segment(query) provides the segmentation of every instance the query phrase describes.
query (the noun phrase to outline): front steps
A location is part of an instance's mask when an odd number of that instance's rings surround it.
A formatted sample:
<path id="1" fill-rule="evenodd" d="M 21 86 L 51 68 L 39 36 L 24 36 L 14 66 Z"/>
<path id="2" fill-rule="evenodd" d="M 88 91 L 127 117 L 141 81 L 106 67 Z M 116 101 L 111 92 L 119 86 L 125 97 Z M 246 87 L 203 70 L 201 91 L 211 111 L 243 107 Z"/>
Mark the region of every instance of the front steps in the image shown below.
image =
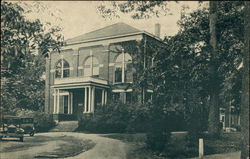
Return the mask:
<path id="1" fill-rule="evenodd" d="M 78 121 L 62 121 L 58 123 L 54 128 L 49 131 L 51 132 L 73 132 L 77 129 L 78 125 Z"/>

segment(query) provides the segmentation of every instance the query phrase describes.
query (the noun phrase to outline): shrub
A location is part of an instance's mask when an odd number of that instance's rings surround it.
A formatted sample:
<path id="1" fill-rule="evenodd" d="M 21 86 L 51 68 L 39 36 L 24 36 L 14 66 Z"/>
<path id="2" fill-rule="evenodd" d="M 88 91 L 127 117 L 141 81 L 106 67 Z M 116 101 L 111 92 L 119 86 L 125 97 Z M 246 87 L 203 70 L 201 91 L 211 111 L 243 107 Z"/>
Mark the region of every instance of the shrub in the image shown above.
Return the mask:
<path id="1" fill-rule="evenodd" d="M 146 144 L 148 148 L 154 151 L 162 152 L 165 148 L 165 147 L 169 141 L 171 135 L 170 132 L 166 131 L 162 131 L 158 130 L 156 131 L 148 132 L 146 135 Z"/>
<path id="2" fill-rule="evenodd" d="M 22 117 L 30 117 L 34 119 L 34 124 L 36 132 L 46 132 L 55 126 L 55 123 L 52 117 L 52 115 L 39 111 L 25 110 L 18 110 L 16 113 L 17 116 Z"/>
<path id="3" fill-rule="evenodd" d="M 89 114 L 84 115 L 79 121 L 79 126 L 78 130 L 83 131 L 85 131 L 97 133 L 116 133 L 125 132 L 128 124 L 129 122 L 129 110 L 127 105 L 121 104 L 111 104 L 104 106 L 100 106 L 95 109 L 95 113 Z"/>
<path id="4" fill-rule="evenodd" d="M 141 105 L 131 104 L 130 104 L 113 103 L 105 106 L 99 106 L 95 109 L 95 113 L 89 114 L 84 115 L 79 121 L 79 126 L 78 130 L 80 131 L 84 131 L 98 133 L 116 133 L 127 132 L 131 133 L 138 132 L 145 132 L 147 128 L 148 118 L 148 113 L 147 107 Z"/>
<path id="5" fill-rule="evenodd" d="M 146 143 L 147 147 L 154 151 L 162 152 L 165 148 L 167 144 L 168 144 L 170 140 L 171 134 L 170 132 L 171 128 L 170 124 L 171 122 L 169 119 L 169 113 L 161 110 L 162 109 L 161 106 L 157 105 L 152 105 L 149 107 L 150 113 L 149 120 L 150 120 L 147 133 L 146 134 Z"/>

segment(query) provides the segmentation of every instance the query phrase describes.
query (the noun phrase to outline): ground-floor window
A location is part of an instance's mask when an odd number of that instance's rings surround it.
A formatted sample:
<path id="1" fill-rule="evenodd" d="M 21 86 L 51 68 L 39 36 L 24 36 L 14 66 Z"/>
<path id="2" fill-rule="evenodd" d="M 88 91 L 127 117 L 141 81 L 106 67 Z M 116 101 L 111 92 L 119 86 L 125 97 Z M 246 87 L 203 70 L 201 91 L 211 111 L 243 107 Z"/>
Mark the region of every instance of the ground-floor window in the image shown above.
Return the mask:
<path id="1" fill-rule="evenodd" d="M 95 92 L 95 106 L 97 107 L 101 105 L 102 105 L 102 100 L 103 96 L 102 91 L 104 90 L 100 89 L 96 89 Z"/>
<path id="2" fill-rule="evenodd" d="M 113 93 L 113 101 L 114 103 L 118 103 L 121 102 L 120 97 L 120 93 L 119 92 L 117 93 Z"/>
<path id="3" fill-rule="evenodd" d="M 63 102 L 64 114 L 68 114 L 69 110 L 69 97 L 70 96 L 67 95 L 63 96 Z"/>
<path id="4" fill-rule="evenodd" d="M 146 92 L 145 95 L 145 100 L 146 102 L 151 101 L 152 101 L 152 97 L 153 93 L 151 92 Z"/>
<path id="5" fill-rule="evenodd" d="M 121 103 L 128 104 L 133 103 L 134 99 L 133 94 L 132 92 L 115 92 L 117 93 L 113 93 L 113 102 L 116 103 Z"/>
<path id="6" fill-rule="evenodd" d="M 69 114 L 69 105 L 70 107 L 69 99 L 69 95 L 60 95 L 59 98 L 59 106 L 64 109 L 63 110 L 62 112 L 65 114 Z"/>
<path id="7" fill-rule="evenodd" d="M 127 92 L 125 93 L 126 97 L 126 100 L 125 100 L 127 104 L 129 104 L 133 102 L 133 99 L 132 92 Z"/>

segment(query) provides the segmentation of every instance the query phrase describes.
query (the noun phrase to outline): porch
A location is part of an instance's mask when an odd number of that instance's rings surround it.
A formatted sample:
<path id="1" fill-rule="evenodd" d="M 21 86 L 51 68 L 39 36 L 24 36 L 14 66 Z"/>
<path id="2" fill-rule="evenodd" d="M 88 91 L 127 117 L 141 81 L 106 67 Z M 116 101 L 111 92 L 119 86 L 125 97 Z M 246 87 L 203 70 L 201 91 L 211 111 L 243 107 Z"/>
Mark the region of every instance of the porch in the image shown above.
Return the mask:
<path id="1" fill-rule="evenodd" d="M 71 78 L 61 79 L 55 80 L 55 84 L 52 86 L 53 90 L 53 116 L 54 120 L 60 121 L 71 120 L 76 120 L 82 117 L 84 114 L 93 113 L 96 107 L 106 105 L 107 101 L 108 92 L 109 88 L 106 81 L 104 80 L 91 77 L 78 77 L 76 78 Z"/>

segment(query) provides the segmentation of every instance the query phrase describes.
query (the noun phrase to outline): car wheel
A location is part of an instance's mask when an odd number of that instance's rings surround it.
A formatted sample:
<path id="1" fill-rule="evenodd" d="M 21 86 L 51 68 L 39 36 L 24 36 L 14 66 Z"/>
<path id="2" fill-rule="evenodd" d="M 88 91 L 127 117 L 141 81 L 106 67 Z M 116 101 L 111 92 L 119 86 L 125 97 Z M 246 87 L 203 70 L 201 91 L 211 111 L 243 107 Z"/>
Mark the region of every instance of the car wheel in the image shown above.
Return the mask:
<path id="1" fill-rule="evenodd" d="M 20 142 L 23 142 L 24 137 L 20 137 Z"/>
<path id="2" fill-rule="evenodd" d="M 30 136 L 34 136 L 34 132 L 30 132 L 29 134 Z"/>

